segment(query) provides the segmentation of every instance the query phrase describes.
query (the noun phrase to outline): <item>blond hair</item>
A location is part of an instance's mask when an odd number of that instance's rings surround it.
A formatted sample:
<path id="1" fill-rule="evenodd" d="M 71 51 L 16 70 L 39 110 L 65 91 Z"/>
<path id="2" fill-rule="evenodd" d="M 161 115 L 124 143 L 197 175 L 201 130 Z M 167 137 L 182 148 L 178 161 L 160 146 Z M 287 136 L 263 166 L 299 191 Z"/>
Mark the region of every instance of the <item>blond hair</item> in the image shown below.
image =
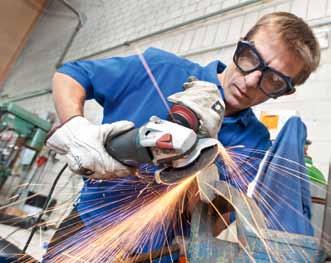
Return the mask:
<path id="1" fill-rule="evenodd" d="M 309 25 L 300 18 L 293 14 L 286 12 L 276 12 L 268 14 L 261 17 L 257 22 L 249 31 L 244 38 L 250 41 L 256 33 L 262 28 L 268 29 L 276 31 L 276 37 L 282 41 L 287 47 L 295 52 L 295 55 L 299 57 L 303 63 L 302 69 L 293 80 L 294 84 L 297 85 L 304 83 L 308 78 L 312 72 L 316 70 L 320 61 L 320 49 L 319 44 L 314 35 Z"/>

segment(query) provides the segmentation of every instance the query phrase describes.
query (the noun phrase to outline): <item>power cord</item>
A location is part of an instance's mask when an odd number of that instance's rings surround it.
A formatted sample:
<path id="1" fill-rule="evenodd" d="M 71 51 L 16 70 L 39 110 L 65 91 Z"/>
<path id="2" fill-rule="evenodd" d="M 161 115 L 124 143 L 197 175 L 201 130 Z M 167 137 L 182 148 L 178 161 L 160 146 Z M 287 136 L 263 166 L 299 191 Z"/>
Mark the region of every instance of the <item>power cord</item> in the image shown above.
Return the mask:
<path id="1" fill-rule="evenodd" d="M 35 233 L 38 228 L 38 226 L 41 221 L 42 217 L 44 214 L 48 206 L 50 200 L 57 184 L 61 176 L 65 170 L 68 166 L 68 164 L 65 164 L 57 175 L 53 183 L 49 193 L 42 209 L 32 229 L 28 239 L 22 251 L 24 255 Z"/>
<path id="2" fill-rule="evenodd" d="M 5 239 L 6 240 L 14 234 L 19 231 L 23 229 L 19 227 L 18 227 L 17 228 L 8 234 L 6 234 L 8 235 L 4 237 L 0 237 L 0 239 Z"/>

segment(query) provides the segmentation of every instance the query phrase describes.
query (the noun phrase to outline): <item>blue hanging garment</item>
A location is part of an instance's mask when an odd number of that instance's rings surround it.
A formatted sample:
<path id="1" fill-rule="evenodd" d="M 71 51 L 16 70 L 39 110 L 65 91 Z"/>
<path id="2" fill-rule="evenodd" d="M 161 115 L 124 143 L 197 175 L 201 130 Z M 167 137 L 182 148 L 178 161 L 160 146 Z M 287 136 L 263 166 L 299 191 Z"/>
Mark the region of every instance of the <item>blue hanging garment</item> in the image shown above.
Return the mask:
<path id="1" fill-rule="evenodd" d="M 306 174 L 304 155 L 304 144 L 306 140 L 306 127 L 299 117 L 293 117 L 289 119 L 281 130 L 261 165 L 255 189 L 253 196 L 266 217 L 268 227 L 271 229 L 293 233 L 308 235 L 313 236 L 313 229 L 310 223 L 311 213 L 311 198 L 309 180 Z"/>

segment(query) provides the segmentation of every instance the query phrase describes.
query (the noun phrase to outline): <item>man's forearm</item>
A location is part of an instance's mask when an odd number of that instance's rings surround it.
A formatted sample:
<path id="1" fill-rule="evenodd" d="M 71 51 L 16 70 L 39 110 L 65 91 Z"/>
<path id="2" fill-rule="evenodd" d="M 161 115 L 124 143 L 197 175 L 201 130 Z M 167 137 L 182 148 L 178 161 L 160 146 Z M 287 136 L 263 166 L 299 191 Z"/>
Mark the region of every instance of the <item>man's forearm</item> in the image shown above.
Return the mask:
<path id="1" fill-rule="evenodd" d="M 84 89 L 77 81 L 66 75 L 61 73 L 55 73 L 52 84 L 53 88 L 53 96 L 55 103 L 56 110 L 61 123 L 67 121 L 71 116 L 79 115 L 83 116 L 83 108 L 86 94 Z"/>

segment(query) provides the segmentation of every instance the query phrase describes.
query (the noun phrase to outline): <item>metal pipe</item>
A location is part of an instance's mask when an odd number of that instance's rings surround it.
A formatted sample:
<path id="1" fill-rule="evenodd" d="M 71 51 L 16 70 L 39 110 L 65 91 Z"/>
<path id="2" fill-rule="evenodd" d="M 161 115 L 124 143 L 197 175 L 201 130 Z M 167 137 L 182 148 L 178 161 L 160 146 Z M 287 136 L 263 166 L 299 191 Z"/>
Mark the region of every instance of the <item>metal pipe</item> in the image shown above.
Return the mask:
<path id="1" fill-rule="evenodd" d="M 238 42 L 234 41 L 232 42 L 223 43 L 223 44 L 211 47 L 200 49 L 193 51 L 181 54 L 182 56 L 187 57 L 200 54 L 203 53 L 218 50 L 225 48 L 231 47 L 236 45 L 237 43 Z M 331 18 L 327 17 L 329 18 L 326 18 L 310 21 L 308 23 L 312 28 L 316 28 L 326 26 L 331 24 Z"/>
<path id="2" fill-rule="evenodd" d="M 312 20 L 307 23 L 312 27 L 320 27 L 324 26 L 329 25 L 331 24 L 331 18 L 329 17 L 325 17 L 327 18 L 324 18 L 316 20 Z"/>
<path id="3" fill-rule="evenodd" d="M 153 32 L 133 39 L 131 40 L 125 41 L 117 45 L 107 48 L 103 50 L 99 51 L 78 58 L 76 60 L 85 59 L 105 53 L 123 46 L 128 46 L 132 43 L 160 34 L 191 24 L 217 15 L 223 14 L 230 11 L 237 9 L 260 2 L 262 0 L 252 0 L 246 2 L 240 3 L 236 5 L 207 14 L 178 24 L 170 27 Z M 226 45 L 217 46 L 188 53 L 183 56 L 195 55 L 203 52 L 216 50 L 220 48 L 228 47 L 236 44 L 236 42 L 231 43 L 227 43 Z M 331 18 L 327 18 L 325 19 L 321 19 L 314 21 L 308 22 L 311 27 L 319 27 L 331 24 Z M 57 67 L 63 65 L 61 64 L 57 64 Z M 66 0 L 59 0 L 64 1 Z"/>
<path id="4" fill-rule="evenodd" d="M 233 42 L 228 42 L 224 43 L 221 45 L 219 45 L 211 47 L 200 49 L 193 51 L 180 54 L 181 56 L 186 57 L 187 57 L 200 54 L 203 53 L 219 50 L 230 47 L 235 46 L 237 43 L 237 41 L 231 41 Z"/>
<path id="5" fill-rule="evenodd" d="M 78 22 L 66 45 L 61 55 L 55 66 L 57 69 L 61 64 L 62 66 L 63 61 L 69 50 L 77 34 L 83 25 L 84 23 L 84 17 L 86 20 L 86 16 L 85 16 L 77 10 L 69 3 L 65 0 L 58 0 L 62 3 L 75 14 L 78 20 Z"/>
<path id="6" fill-rule="evenodd" d="M 129 46 L 131 43 L 143 40 L 144 39 L 152 37 L 156 35 L 165 33 L 179 28 L 185 26 L 189 24 L 195 23 L 214 16 L 222 14 L 250 5 L 260 2 L 262 1 L 260 0 L 249 0 L 251 1 L 246 1 L 227 8 L 222 9 L 193 19 L 177 24 L 173 26 L 150 33 L 130 40 L 128 40 L 116 45 L 84 56 L 77 58 L 77 60 L 81 60 L 85 59 L 105 53 L 123 46 Z"/>
<path id="7" fill-rule="evenodd" d="M 8 96 L 6 100 L 6 98 L 2 101 L 7 102 L 15 102 L 20 101 L 31 98 L 36 97 L 38 97 L 47 94 L 51 93 L 53 91 L 50 89 L 43 89 L 41 90 L 34 91 L 30 92 L 27 92 L 23 94 L 17 96 L 9 97 Z"/>
<path id="8" fill-rule="evenodd" d="M 246 2 L 224 9 L 211 13 L 207 15 L 196 18 L 158 31 L 139 37 L 105 49 L 94 53 L 77 58 L 78 59 L 86 59 L 118 48 L 123 46 L 127 46 L 134 42 L 138 41 L 160 34 L 167 32 L 192 23 L 197 22 L 210 17 L 231 11 L 237 8 L 239 8 L 256 3 L 262 0 L 254 0 L 252 1 Z M 235 45 L 237 42 L 229 42 L 224 44 L 216 46 L 185 53 L 181 55 L 186 57 L 199 54 L 206 52 L 217 50 Z M 18 96 L 12 97 L 8 97 L 6 101 L 18 101 L 26 99 L 43 95 L 49 93 L 51 93 L 51 89 L 44 90 L 40 90 L 32 93 L 31 92 Z M 75 30 L 68 43 L 65 48 L 65 49 L 56 65 L 57 68 L 62 65 L 64 57 L 65 57 L 72 43 L 75 35 L 79 32 Z M 324 19 L 308 22 L 310 26 L 315 27 L 320 27 L 325 26 L 331 24 L 331 18 Z M 80 24 L 79 29 L 83 24 L 83 15 L 75 10 L 75 14 L 79 17 Z M 68 4 L 68 9 L 70 5 L 64 0 L 58 0 L 64 3 Z M 74 8 L 70 9 L 74 12 Z"/>
<path id="9" fill-rule="evenodd" d="M 253 0 L 244 2 L 209 14 L 195 18 L 161 30 L 156 31 L 152 33 L 148 34 L 142 36 L 105 49 L 76 59 L 84 59 L 104 53 L 115 49 L 123 46 L 127 46 L 134 42 L 136 42 L 150 37 L 170 31 L 184 26 L 193 23 L 218 15 L 240 8 L 260 2 L 262 0 Z M 85 16 L 78 11 L 71 5 L 65 0 L 58 0 L 61 2 L 71 10 L 77 17 L 79 21 L 74 31 L 64 49 L 64 50 L 56 64 L 56 68 L 60 67 L 63 63 L 63 61 L 70 48 L 75 37 L 84 23 L 84 18 Z M 46 89 L 33 92 L 29 92 L 25 94 L 17 96 L 7 98 L 5 102 L 12 102 L 19 101 L 35 97 L 44 95 L 52 92 L 51 89 Z"/>

